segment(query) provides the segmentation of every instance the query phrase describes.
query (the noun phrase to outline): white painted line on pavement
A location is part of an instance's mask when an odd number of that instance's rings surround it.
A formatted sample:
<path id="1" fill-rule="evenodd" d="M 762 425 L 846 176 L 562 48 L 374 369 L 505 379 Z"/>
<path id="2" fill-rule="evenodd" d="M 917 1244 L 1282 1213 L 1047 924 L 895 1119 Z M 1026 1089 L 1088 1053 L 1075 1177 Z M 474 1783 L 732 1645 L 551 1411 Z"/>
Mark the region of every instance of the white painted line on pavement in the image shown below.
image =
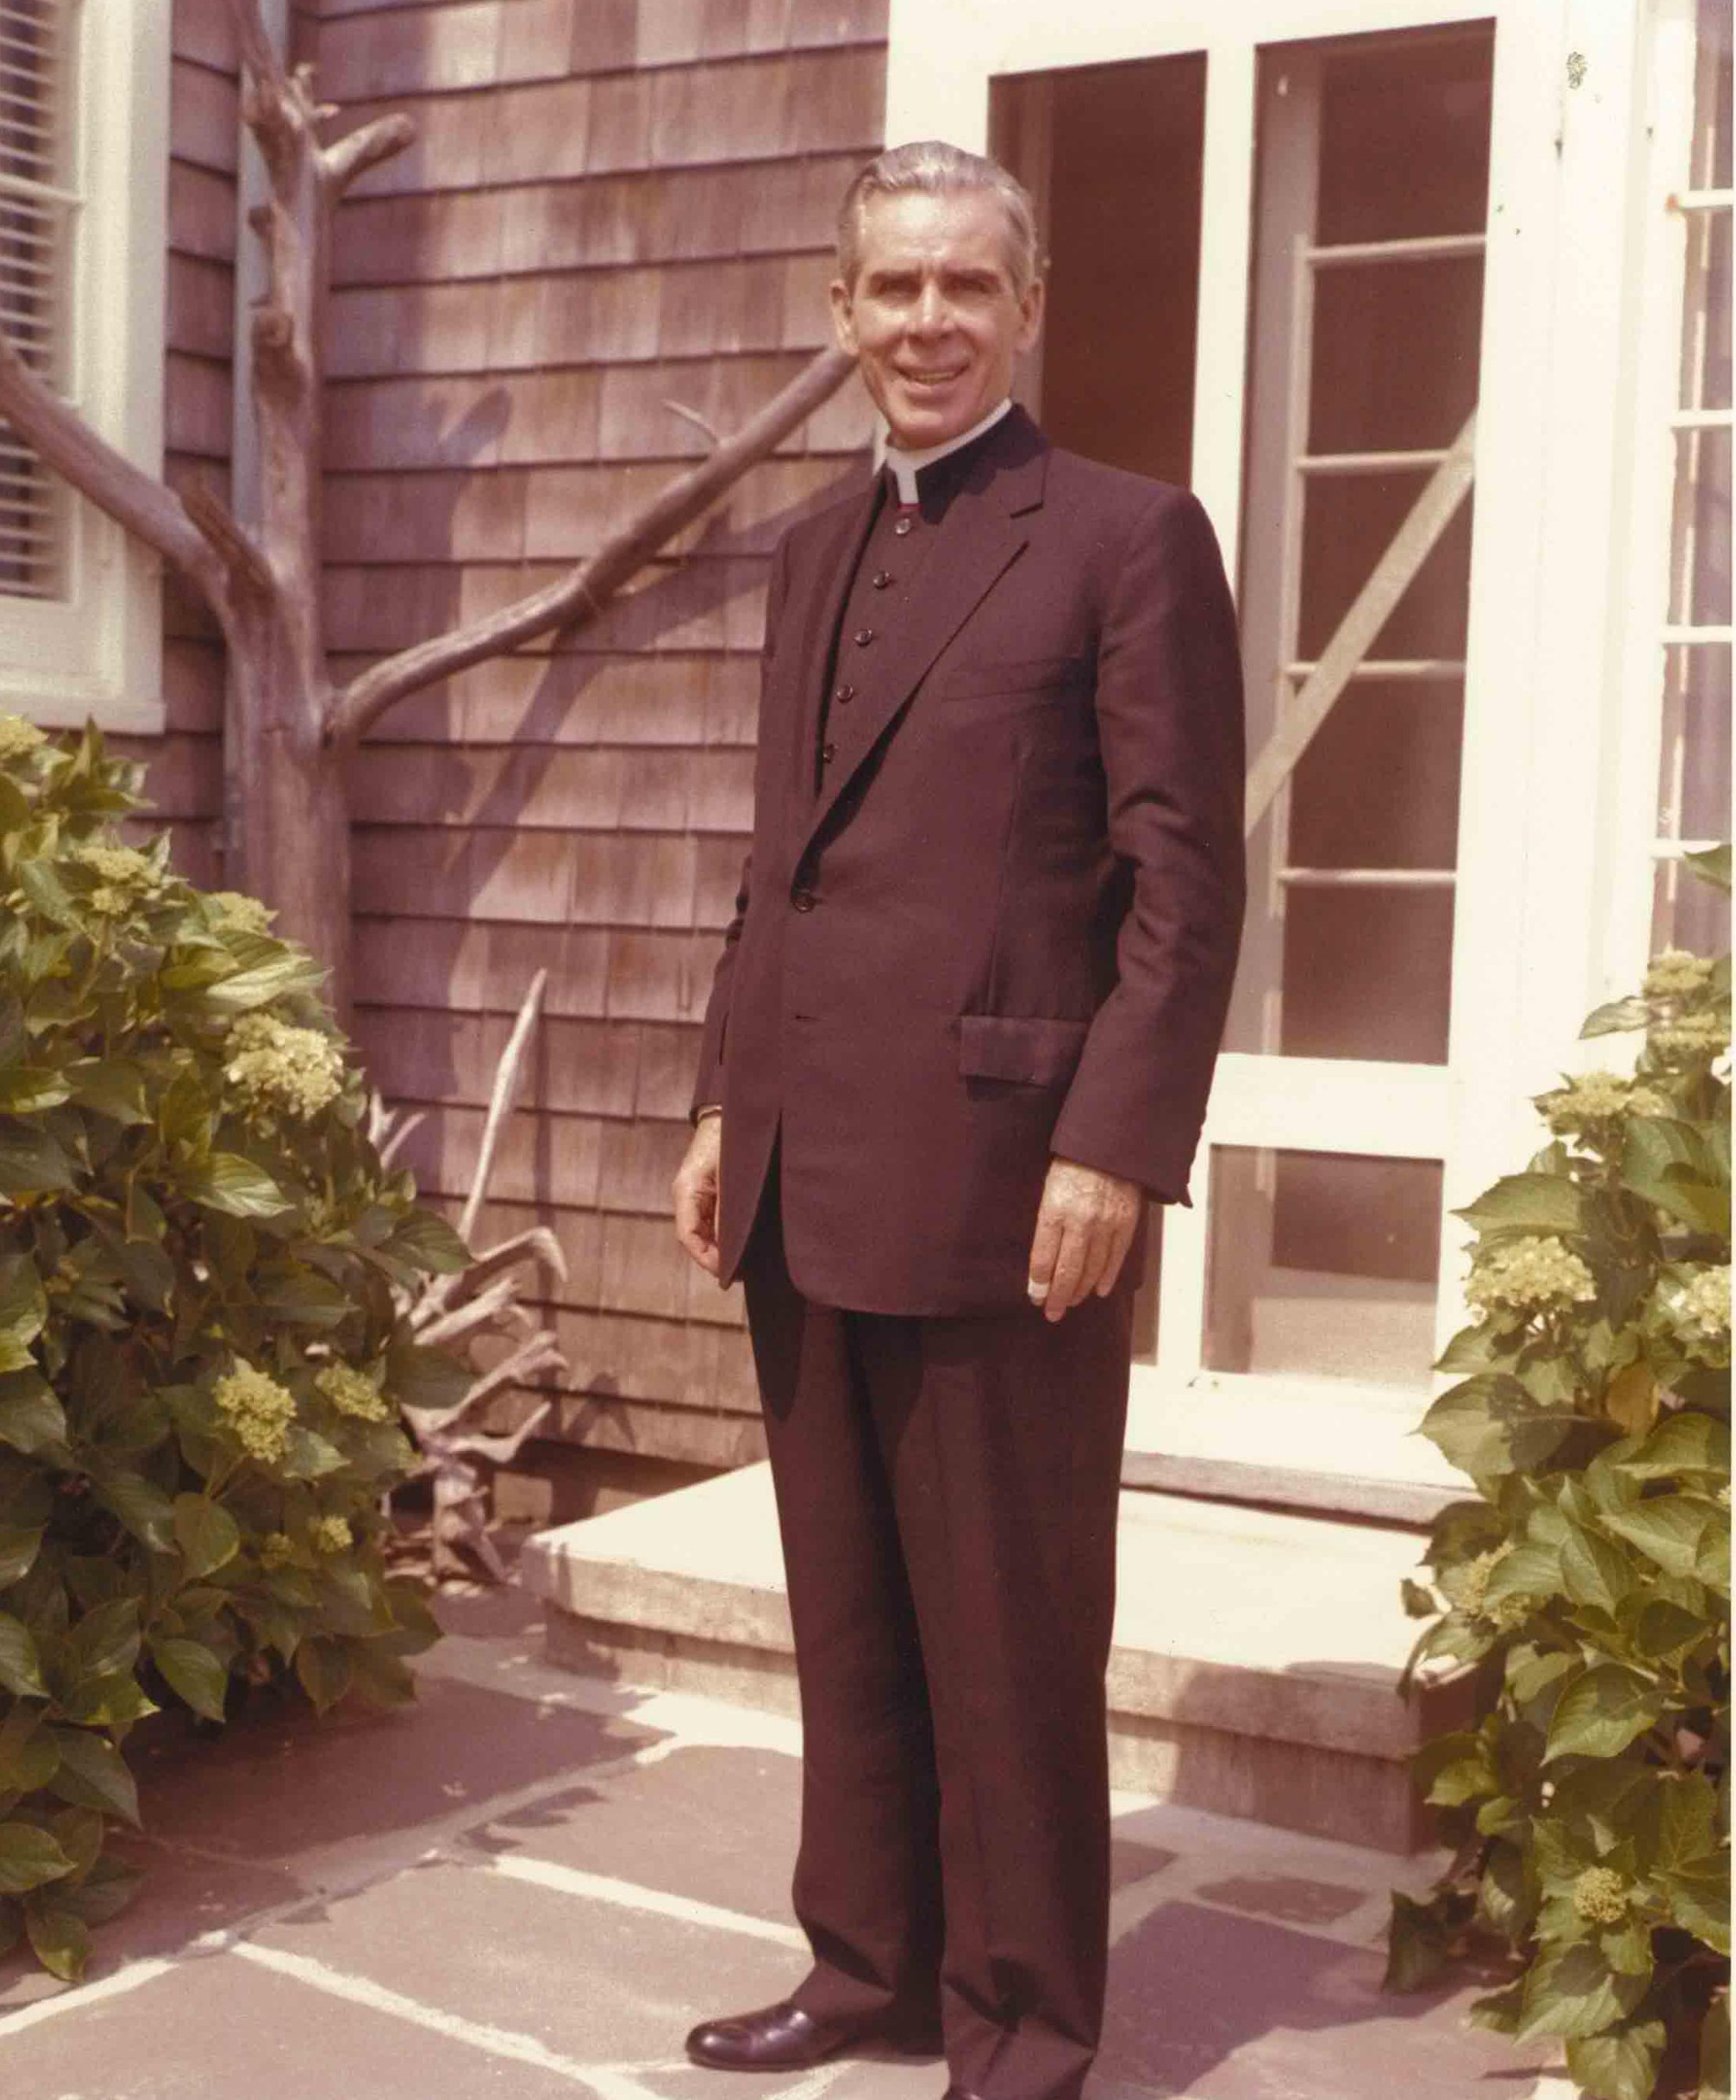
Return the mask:
<path id="1" fill-rule="evenodd" d="M 152 1958 L 137 1961 L 89 1984 L 71 1986 L 51 1997 L 32 2001 L 11 2012 L 0 2012 L 0 2037 L 9 2037 L 70 2011 L 82 2009 L 95 2003 L 131 1992 L 178 1964 L 168 1958 Z"/>
<path id="2" fill-rule="evenodd" d="M 804 1954 L 809 1951 L 806 1936 L 795 1927 L 521 1853 L 488 1854 L 487 1864 L 499 1875 L 562 1893 L 659 1915 L 708 1928 L 759 1939 Z"/>
<path id="3" fill-rule="evenodd" d="M 329 1995 L 407 2022 L 505 2060 L 532 2066 L 603 2095 L 603 2100 L 649 2100 L 636 2082 L 605 2071 L 600 2073 L 556 2052 L 533 2037 L 471 2020 L 410 1997 L 368 1979 L 333 1969 L 315 1959 L 251 1941 L 238 1941 L 230 1951 L 234 1955 Z"/>

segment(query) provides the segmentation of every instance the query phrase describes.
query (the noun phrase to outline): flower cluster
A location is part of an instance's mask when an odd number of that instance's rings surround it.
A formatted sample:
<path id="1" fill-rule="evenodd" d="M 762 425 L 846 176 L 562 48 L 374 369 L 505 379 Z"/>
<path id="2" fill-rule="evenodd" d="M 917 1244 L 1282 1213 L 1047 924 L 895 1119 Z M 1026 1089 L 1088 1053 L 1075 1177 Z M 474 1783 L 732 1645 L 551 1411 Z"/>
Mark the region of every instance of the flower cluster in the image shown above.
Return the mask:
<path id="1" fill-rule="evenodd" d="M 1475 1258 L 1465 1294 L 1480 1317 L 1519 1314 L 1526 1318 L 1537 1314 L 1564 1311 L 1596 1298 L 1596 1282 L 1588 1265 L 1558 1238 L 1549 1235 L 1509 1241 L 1480 1249 Z"/>
<path id="2" fill-rule="evenodd" d="M 1459 1565 L 1443 1569 L 1439 1577 L 1440 1587 L 1455 1608 L 1470 1617 L 1480 1615 L 1489 1578 L 1500 1554 L 1498 1550 L 1489 1550 Z"/>
<path id="3" fill-rule="evenodd" d="M 313 1117 L 342 1092 L 344 1071 L 343 1054 L 335 1040 L 317 1029 L 295 1027 L 265 1013 L 254 1012 L 241 1016 L 228 1031 L 225 1078 L 249 1109 L 265 1115 L 282 1114 L 304 1120 Z"/>
<path id="4" fill-rule="evenodd" d="M 1653 960 L 1643 981 L 1644 995 L 1649 998 L 1670 999 L 1692 996 L 1707 988 L 1712 978 L 1713 965 L 1710 960 L 1687 951 L 1672 948 L 1664 951 Z"/>
<path id="5" fill-rule="evenodd" d="M 161 874 L 158 864 L 137 849 L 85 841 L 72 849 L 73 857 L 98 878 L 88 900 L 92 909 L 101 917 L 119 918 L 127 916 L 138 903 L 160 888 Z"/>
<path id="6" fill-rule="evenodd" d="M 1653 1051 L 1666 1063 L 1694 1063 L 1714 1060 L 1730 1047 L 1731 1027 L 1728 1010 L 1687 1013 L 1651 1030 L 1648 1039 Z"/>
<path id="7" fill-rule="evenodd" d="M 264 935 L 269 932 L 274 914 L 258 899 L 240 892 L 229 891 L 206 892 L 206 904 L 211 907 L 218 925 L 225 929 Z"/>
<path id="8" fill-rule="evenodd" d="M 1731 1276 L 1729 1267 L 1706 1265 L 1696 1268 L 1691 1276 L 1660 1291 L 1657 1303 L 1670 1329 L 1689 1358 L 1709 1363 L 1723 1363 L 1730 1350 L 1731 1306 Z"/>
<path id="9" fill-rule="evenodd" d="M 1540 1097 L 1537 1104 L 1551 1129 L 1561 1135 L 1600 1131 L 1625 1116 L 1659 1116 L 1668 1114 L 1668 1103 L 1654 1089 L 1606 1071 L 1597 1071 L 1566 1081 L 1562 1088 Z"/>
<path id="10" fill-rule="evenodd" d="M 273 1532 L 265 1535 L 259 1547 L 259 1558 L 262 1568 L 269 1572 L 276 1570 L 292 1563 L 295 1552 L 294 1543 L 289 1535 L 280 1532 Z"/>
<path id="11" fill-rule="evenodd" d="M 392 1413 L 391 1406 L 376 1381 L 356 1368 L 338 1361 L 319 1372 L 314 1382 L 320 1391 L 339 1413 L 361 1421 L 377 1423 L 388 1420 Z"/>
<path id="12" fill-rule="evenodd" d="M 326 1515 L 316 1519 L 312 1527 L 312 1538 L 317 1551 L 325 1555 L 335 1555 L 346 1551 L 354 1541 L 349 1523 L 340 1515 Z"/>
<path id="13" fill-rule="evenodd" d="M 46 742 L 45 734 L 38 726 L 20 716 L 10 713 L 0 713 L 0 762 L 14 760 L 25 756 Z"/>
<path id="14" fill-rule="evenodd" d="M 1617 1871 L 1604 1866 L 1592 1866 L 1584 1870 L 1576 1880 L 1572 1893 L 1573 1908 L 1580 1918 L 1591 1923 L 1611 1925 L 1621 1923 L 1628 1913 L 1630 1886 Z"/>
<path id="15" fill-rule="evenodd" d="M 218 1380 L 214 1390 L 214 1404 L 248 1456 L 267 1465 L 280 1461 L 287 1455 L 289 1428 L 296 1414 L 292 1395 L 268 1374 L 245 1362 L 238 1362 L 234 1369 Z"/>

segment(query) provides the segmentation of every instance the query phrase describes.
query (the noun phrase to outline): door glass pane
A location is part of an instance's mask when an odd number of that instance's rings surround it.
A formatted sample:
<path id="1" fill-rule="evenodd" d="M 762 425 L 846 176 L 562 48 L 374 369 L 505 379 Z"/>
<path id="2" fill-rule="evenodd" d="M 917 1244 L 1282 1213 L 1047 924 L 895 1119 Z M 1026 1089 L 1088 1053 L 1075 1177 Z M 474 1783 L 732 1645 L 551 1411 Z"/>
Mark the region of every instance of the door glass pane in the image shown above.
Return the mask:
<path id="1" fill-rule="evenodd" d="M 1205 1363 L 1222 1372 L 1307 1374 L 1385 1384 L 1426 1385 L 1434 1351 L 1434 1319 L 1442 1200 L 1442 1169 L 1439 1161 L 1217 1146 L 1211 1154 L 1211 1222 Z"/>
<path id="2" fill-rule="evenodd" d="M 1492 32 L 1480 26 L 1273 47 L 1260 52 L 1246 515 L 1240 591 L 1252 755 L 1311 698 L 1310 676 L 1363 592 L 1383 584 L 1390 543 L 1476 404 L 1487 196 Z M 1408 584 L 1391 592 L 1378 635 L 1331 704 L 1250 840 L 1250 907 L 1226 1047 L 1243 1052 L 1439 1063 L 1446 1059 L 1471 524 L 1467 498 Z"/>
<path id="3" fill-rule="evenodd" d="M 1728 410 L 1731 404 L 1731 205 L 1705 203 L 1686 214 L 1685 279 L 1677 402 L 1690 420 L 1676 433 L 1667 616 L 1673 633 L 1663 651 L 1663 724 L 1658 836 L 1664 841 L 1707 841 L 1730 836 L 1731 660 L 1731 437 L 1730 430 L 1694 421 L 1695 412 Z M 1731 178 L 1731 11 L 1727 0 L 1701 0 L 1698 27 L 1689 186 L 1696 192 L 1727 190 Z M 1664 856 L 1655 877 L 1653 945 L 1716 952 L 1730 945 L 1730 900 Z"/>
<path id="4" fill-rule="evenodd" d="M 1206 60 L 1196 54 L 1003 78 L 991 90 L 991 149 L 1027 183 L 1036 203 L 1049 287 L 1043 337 L 1022 383 L 1021 394 L 1053 442 L 1110 465 L 1185 485 L 1191 477 Z"/>

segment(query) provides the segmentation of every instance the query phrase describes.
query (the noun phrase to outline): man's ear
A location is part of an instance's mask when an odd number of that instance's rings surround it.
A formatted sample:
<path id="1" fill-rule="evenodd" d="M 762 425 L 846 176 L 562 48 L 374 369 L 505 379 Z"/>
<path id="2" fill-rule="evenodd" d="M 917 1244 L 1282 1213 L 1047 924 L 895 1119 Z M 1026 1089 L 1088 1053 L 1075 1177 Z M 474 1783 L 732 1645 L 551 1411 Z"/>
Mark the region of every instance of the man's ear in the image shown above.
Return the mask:
<path id="1" fill-rule="evenodd" d="M 1028 352 L 1035 345 L 1040 331 L 1046 305 L 1046 285 L 1043 280 L 1034 279 L 1021 299 L 1021 330 L 1017 347 L 1020 353 Z"/>
<path id="2" fill-rule="evenodd" d="M 850 289 L 842 279 L 832 280 L 830 289 L 830 301 L 835 335 L 840 347 L 848 355 L 853 357 L 858 354 L 859 346 Z"/>

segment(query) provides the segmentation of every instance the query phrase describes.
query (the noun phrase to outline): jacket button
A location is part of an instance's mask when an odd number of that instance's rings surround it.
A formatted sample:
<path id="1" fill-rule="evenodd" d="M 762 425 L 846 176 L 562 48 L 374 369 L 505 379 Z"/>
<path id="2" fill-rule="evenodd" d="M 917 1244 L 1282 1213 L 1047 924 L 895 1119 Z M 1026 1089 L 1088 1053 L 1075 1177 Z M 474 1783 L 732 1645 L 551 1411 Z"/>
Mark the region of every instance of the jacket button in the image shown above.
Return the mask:
<path id="1" fill-rule="evenodd" d="M 856 690 L 852 684 L 843 683 L 836 687 L 832 697 L 835 702 L 841 705 L 850 703 L 855 698 Z"/>
<path id="2" fill-rule="evenodd" d="M 908 518 L 900 518 L 895 521 L 893 528 L 895 535 L 901 537 L 906 536 L 914 528 L 914 521 Z"/>
<path id="3" fill-rule="evenodd" d="M 853 639 L 857 646 L 863 647 L 869 646 L 875 638 L 875 632 L 871 628 L 863 628 L 855 632 Z"/>
<path id="4" fill-rule="evenodd" d="M 886 589 L 895 580 L 890 572 L 882 569 L 875 572 L 872 578 L 873 587 L 876 589 Z"/>
<path id="5" fill-rule="evenodd" d="M 819 898 L 811 890 L 802 888 L 795 891 L 792 896 L 792 906 L 798 912 L 810 912 L 818 906 Z"/>

